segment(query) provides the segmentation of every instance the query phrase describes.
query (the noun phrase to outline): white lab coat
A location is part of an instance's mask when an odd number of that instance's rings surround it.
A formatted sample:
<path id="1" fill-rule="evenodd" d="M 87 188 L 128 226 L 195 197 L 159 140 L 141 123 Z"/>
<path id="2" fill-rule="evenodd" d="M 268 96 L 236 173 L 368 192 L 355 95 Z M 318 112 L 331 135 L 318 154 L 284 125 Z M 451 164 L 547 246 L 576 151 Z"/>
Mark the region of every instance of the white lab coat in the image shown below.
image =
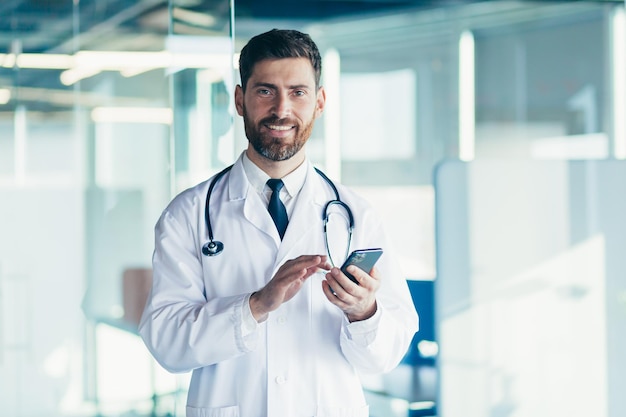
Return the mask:
<path id="1" fill-rule="evenodd" d="M 270 314 L 268 319 L 250 332 L 243 328 L 242 309 L 250 294 L 264 286 L 284 262 L 303 254 L 326 254 L 321 216 L 324 205 L 335 198 L 331 188 L 314 170 L 309 161 L 306 180 L 299 196 L 282 243 L 263 201 L 248 183 L 240 158 L 229 173 L 220 179 L 212 193 L 210 214 L 215 239 L 224 242 L 224 252 L 214 257 L 202 256 L 201 249 L 208 236 L 204 218 L 206 194 L 210 180 L 181 193 L 165 209 L 155 228 L 154 283 L 138 330 L 158 363 L 171 372 L 193 371 L 187 402 L 187 417 L 367 417 L 368 409 L 358 377 L 359 372 L 387 372 L 399 363 L 417 329 L 418 320 L 405 280 L 397 269 L 380 224 L 370 207 L 362 199 L 338 184 L 341 199 L 354 211 L 355 223 L 351 249 L 381 247 L 386 251 L 377 264 L 383 278 L 377 297 L 379 311 L 373 320 L 349 323 L 342 312 L 328 301 L 322 291 L 323 272 L 311 276 L 295 297 Z M 341 217 L 332 214 L 328 233 L 331 249 L 346 247 L 347 228 Z M 332 256 L 337 264 L 344 261 L 344 248 Z"/>

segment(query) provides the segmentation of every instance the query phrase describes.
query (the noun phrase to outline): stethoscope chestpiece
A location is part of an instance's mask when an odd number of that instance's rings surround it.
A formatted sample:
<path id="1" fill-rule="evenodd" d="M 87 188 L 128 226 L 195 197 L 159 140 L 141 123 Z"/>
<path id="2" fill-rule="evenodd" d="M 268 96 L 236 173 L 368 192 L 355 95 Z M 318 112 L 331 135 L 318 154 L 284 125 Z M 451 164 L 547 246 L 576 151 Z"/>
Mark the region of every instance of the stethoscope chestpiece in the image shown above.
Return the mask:
<path id="1" fill-rule="evenodd" d="M 211 240 L 203 245 L 202 249 L 202 253 L 206 256 L 215 256 L 219 254 L 223 251 L 224 246 L 222 242 L 218 241 L 215 241 Z"/>

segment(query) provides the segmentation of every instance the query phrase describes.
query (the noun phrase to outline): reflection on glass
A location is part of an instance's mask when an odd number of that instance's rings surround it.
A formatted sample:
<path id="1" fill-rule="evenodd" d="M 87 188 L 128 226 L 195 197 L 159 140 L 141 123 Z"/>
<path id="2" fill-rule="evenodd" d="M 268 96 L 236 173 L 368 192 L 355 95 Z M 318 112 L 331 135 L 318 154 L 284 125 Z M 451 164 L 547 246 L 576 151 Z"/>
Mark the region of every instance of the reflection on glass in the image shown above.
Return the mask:
<path id="1" fill-rule="evenodd" d="M 618 161 L 539 162 L 503 161 L 448 162 L 439 168 L 437 178 L 438 274 L 436 284 L 440 375 L 441 379 L 439 405 L 440 415 L 493 416 L 609 416 L 609 409 L 619 409 L 623 402 L 609 393 L 623 386 L 626 363 L 617 350 L 626 347 L 626 339 L 618 329 L 626 325 L 623 315 L 614 310 L 621 302 L 616 295 L 626 292 L 626 283 L 623 279 L 626 263 L 621 253 L 626 241 L 626 224 L 623 215 L 626 209 L 626 200 L 620 178 L 626 175 L 626 164 Z"/>
<path id="2" fill-rule="evenodd" d="M 3 2 L 0 8 L 4 21 L 0 47 L 0 387 L 0 415 L 94 415 L 114 408 L 119 415 L 132 410 L 184 414 L 184 382 L 147 364 L 132 330 L 136 316 L 124 304 L 124 272 L 137 272 L 135 290 L 142 291 L 150 264 L 153 224 L 172 194 L 227 165 L 244 145 L 232 132 L 232 2 L 172 0 L 160 2 L 85 1 L 27 2 Z M 320 164 L 331 164 L 347 184 L 359 187 L 385 217 L 409 278 L 434 279 L 435 264 L 433 168 L 443 159 L 458 156 L 458 31 L 471 30 L 475 38 L 476 158 L 604 158 L 624 155 L 619 133 L 623 120 L 623 10 L 620 2 L 577 2 L 527 5 L 516 2 L 488 2 L 467 7 L 325 21 L 308 27 L 321 48 L 335 56 L 335 78 L 351 88 L 327 131 L 315 131 L 309 149 Z M 525 412 L 538 401 L 523 404 L 520 395 L 535 393 L 549 382 L 554 404 L 567 394 L 556 384 L 567 376 L 582 384 L 586 374 L 595 385 L 587 394 L 579 384 L 570 390 L 570 397 L 597 401 L 598 409 L 579 408 L 588 415 L 601 416 L 609 403 L 615 415 L 626 415 L 624 407 L 612 401 L 626 383 L 621 360 L 623 324 L 599 310 L 603 301 L 607 311 L 623 311 L 626 292 L 616 278 L 616 243 L 626 232 L 619 221 L 606 228 L 605 222 L 624 212 L 619 193 L 593 200 L 594 171 L 570 171 L 585 180 L 574 180 L 561 165 L 549 174 L 559 178 L 536 188 L 484 187 L 502 176 L 502 170 L 484 178 L 484 186 L 472 187 L 471 212 L 453 211 L 437 229 L 452 227 L 457 238 L 444 246 L 456 255 L 441 276 L 451 276 L 441 304 L 467 310 L 452 316 L 441 327 L 440 353 L 455 360 L 444 362 L 441 370 L 460 376 L 446 381 L 442 393 L 454 392 L 459 404 L 493 417 Z M 347 148 L 329 161 L 324 142 L 342 124 Z M 139 380 L 125 393 L 116 390 L 129 372 L 141 376 L 149 368 L 151 388 Z M 378 134 L 366 139 L 388 158 L 373 158 L 372 148 L 358 149 L 362 135 L 372 135 L 364 119 L 372 119 Z M 597 174 L 609 184 L 624 176 L 620 169 Z M 500 192 L 512 199 L 506 210 L 497 210 Z M 479 262 L 471 272 L 476 281 L 464 280 L 470 260 Z M 541 220 L 542 227 L 526 227 L 524 219 Z M 535 361 L 557 358 L 540 370 Z M 526 363 L 534 378 L 520 374 Z M 467 184 L 465 175 L 453 179 L 459 185 Z M 364 95 L 361 103 L 354 103 L 355 91 Z M 571 404 L 551 415 L 567 413 Z M 152 392 L 164 393 L 153 403 Z M 375 99 L 366 94 L 375 86 Z"/>
<path id="3" fill-rule="evenodd" d="M 176 129 L 181 114 L 174 98 L 182 93 L 173 81 L 174 74 L 191 72 L 198 81 L 198 89 L 193 91 L 195 115 L 183 114 L 186 119 L 196 118 L 195 129 L 213 161 L 200 169 L 212 169 L 226 153 L 230 123 L 226 90 L 232 70 L 230 1 L 210 1 L 210 11 L 197 2 L 181 1 L 171 7 L 167 1 L 119 2 L 112 1 L 86 2 L 59 1 L 55 2 L 5 2 L 0 7 L 4 22 L 0 39 L 0 253 L 0 387 L 0 416 L 35 415 L 58 416 L 126 414 L 132 412 L 184 415 L 181 391 L 185 376 L 175 377 L 160 371 L 134 332 L 141 298 L 149 284 L 154 223 L 175 190 L 174 184 Z M 216 35 L 221 49 L 195 48 Z M 172 48 L 174 36 L 189 36 Z"/>
<path id="4" fill-rule="evenodd" d="M 502 25 L 474 29 L 476 65 L 476 158 L 492 158 L 496 157 L 549 159 L 560 158 L 605 158 L 609 156 L 608 148 L 610 129 L 604 122 L 606 118 L 609 80 L 608 51 L 604 46 L 612 42 L 606 30 L 607 14 L 615 5 L 589 3 L 579 7 L 563 6 L 561 16 L 548 8 L 531 17 L 520 11 L 503 14 Z M 575 45 L 576 53 L 571 49 Z"/>

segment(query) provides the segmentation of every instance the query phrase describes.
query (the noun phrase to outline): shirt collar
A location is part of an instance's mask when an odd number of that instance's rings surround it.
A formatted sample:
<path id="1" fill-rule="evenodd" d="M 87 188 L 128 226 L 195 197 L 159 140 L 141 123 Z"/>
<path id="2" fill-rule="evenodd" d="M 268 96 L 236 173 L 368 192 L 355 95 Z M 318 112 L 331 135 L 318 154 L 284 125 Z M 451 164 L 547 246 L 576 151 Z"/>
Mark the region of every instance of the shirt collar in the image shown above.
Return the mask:
<path id="1" fill-rule="evenodd" d="M 242 161 L 244 171 L 252 187 L 259 193 L 264 193 L 267 180 L 271 178 L 249 159 L 245 151 L 244 150 Z M 303 186 L 307 175 L 307 161 L 305 160 L 302 164 L 289 174 L 282 178 L 284 185 L 283 190 L 286 190 L 290 197 L 296 196 Z"/>

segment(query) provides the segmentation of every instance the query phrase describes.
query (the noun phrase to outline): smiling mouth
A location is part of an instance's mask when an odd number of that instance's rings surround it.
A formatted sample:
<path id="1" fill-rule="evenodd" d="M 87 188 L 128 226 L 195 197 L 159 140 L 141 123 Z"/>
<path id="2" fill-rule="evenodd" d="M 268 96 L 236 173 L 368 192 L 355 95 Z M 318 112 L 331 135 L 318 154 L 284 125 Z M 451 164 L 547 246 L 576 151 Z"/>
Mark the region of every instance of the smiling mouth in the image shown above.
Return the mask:
<path id="1" fill-rule="evenodd" d="M 271 125 L 267 124 L 266 127 L 271 130 L 281 131 L 285 131 L 289 130 L 293 128 L 293 126 L 281 125 Z"/>

